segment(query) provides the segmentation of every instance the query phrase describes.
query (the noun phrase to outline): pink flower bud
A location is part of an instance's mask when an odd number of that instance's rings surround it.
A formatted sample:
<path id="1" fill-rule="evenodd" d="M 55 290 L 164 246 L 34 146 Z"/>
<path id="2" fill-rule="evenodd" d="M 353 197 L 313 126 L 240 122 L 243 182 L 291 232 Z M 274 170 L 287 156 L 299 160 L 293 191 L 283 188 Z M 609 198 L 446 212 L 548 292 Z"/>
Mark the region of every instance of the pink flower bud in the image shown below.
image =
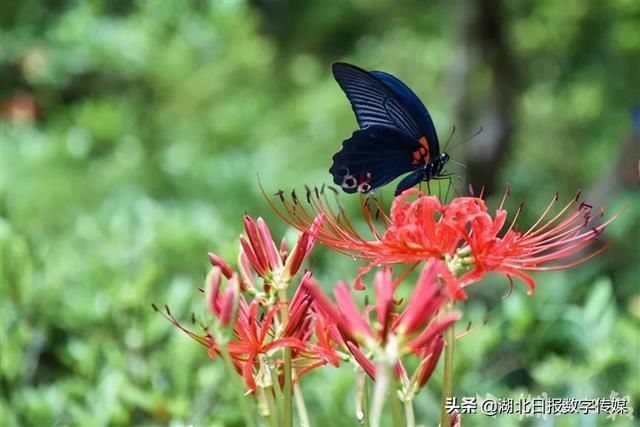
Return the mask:
<path id="1" fill-rule="evenodd" d="M 237 276 L 233 276 L 228 282 L 225 290 L 221 298 L 220 307 L 220 314 L 219 319 L 220 323 L 224 328 L 234 324 L 239 302 L 240 290 L 239 282 Z"/>
<path id="2" fill-rule="evenodd" d="M 219 313 L 220 308 L 219 301 L 220 297 L 219 292 L 221 281 L 221 268 L 216 266 L 211 269 L 207 276 L 205 280 L 205 292 L 207 303 L 208 308 L 211 313 L 217 316 Z"/>
<path id="3" fill-rule="evenodd" d="M 215 267 L 219 267 L 223 275 L 228 279 L 233 275 L 233 271 L 227 262 L 217 255 L 212 253 L 207 253 L 211 264 Z"/>

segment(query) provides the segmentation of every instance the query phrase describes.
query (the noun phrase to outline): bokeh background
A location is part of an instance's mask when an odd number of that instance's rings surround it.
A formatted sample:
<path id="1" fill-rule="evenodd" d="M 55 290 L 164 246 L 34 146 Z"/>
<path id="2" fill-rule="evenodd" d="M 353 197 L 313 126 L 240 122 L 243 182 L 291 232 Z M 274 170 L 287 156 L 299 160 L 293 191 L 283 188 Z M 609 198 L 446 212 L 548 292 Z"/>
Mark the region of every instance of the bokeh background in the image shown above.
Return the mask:
<path id="1" fill-rule="evenodd" d="M 588 200 L 612 213 L 627 208 L 600 238 L 610 246 L 605 254 L 572 270 L 538 275 L 536 295 L 530 298 L 521 284 L 505 300 L 506 280 L 497 276 L 475 286 L 463 308 L 466 320 L 483 325 L 456 346 L 455 391 L 457 396 L 496 396 L 609 397 L 612 390 L 630 396 L 638 413 L 640 337 L 638 150 L 640 119 L 632 113 L 640 104 L 640 2 L 633 0 L 587 1 L 346 1 L 242 0 L 179 1 L 175 0 L 10 1 L 1 3 L 2 61 L 0 66 L 1 140 L 0 230 L 2 235 L 0 425 L 243 425 L 221 364 L 149 308 L 152 302 L 170 305 L 176 316 L 188 322 L 191 312 L 204 312 L 198 289 L 207 271 L 207 250 L 234 259 L 244 213 L 265 217 L 277 236 L 297 236 L 269 208 L 257 186 L 257 173 L 269 191 L 330 182 L 331 156 L 357 126 L 347 101 L 330 74 L 330 63 L 341 60 L 393 73 L 409 84 L 428 105 L 443 143 L 456 125 L 453 144 L 483 129 L 479 135 L 449 151 L 451 156 L 468 167 L 448 166 L 476 188 L 483 187 L 493 207 L 507 185 L 511 187 L 510 209 L 527 202 L 520 224 L 531 224 L 557 190 L 565 202 L 580 188 Z M 326 368 L 306 376 L 302 384 L 314 425 L 354 425 L 353 382 L 349 365 L 338 369 Z M 501 416 L 496 422 L 479 414 L 464 417 L 464 426 L 503 425 L 609 426 L 604 416 L 568 416 L 543 420 Z M 338 279 L 352 280 L 359 264 L 319 247 L 310 265 L 327 290 Z M 436 424 L 441 382 L 439 370 L 415 403 L 419 422 Z M 342 197 L 356 219 L 359 200 Z M 618 418 L 614 425 L 632 425 L 632 420 Z M 390 199 L 393 186 L 382 192 Z"/>

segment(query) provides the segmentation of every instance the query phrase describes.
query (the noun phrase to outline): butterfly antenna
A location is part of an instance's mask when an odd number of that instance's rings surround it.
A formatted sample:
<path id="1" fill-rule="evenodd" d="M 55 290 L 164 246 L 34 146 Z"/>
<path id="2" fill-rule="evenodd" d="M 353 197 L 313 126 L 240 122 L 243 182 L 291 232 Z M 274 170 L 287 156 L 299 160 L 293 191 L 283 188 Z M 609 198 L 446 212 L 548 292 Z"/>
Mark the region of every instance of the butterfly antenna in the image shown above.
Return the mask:
<path id="1" fill-rule="evenodd" d="M 451 147 L 452 150 L 457 147 L 469 141 L 475 137 L 483 131 L 483 129 L 481 126 L 475 133 L 461 141 L 455 144 Z"/>
<path id="2" fill-rule="evenodd" d="M 456 161 L 452 159 L 449 159 L 449 161 L 450 161 L 466 169 L 467 169 L 467 166 L 464 164 L 460 162 Z"/>
<path id="3" fill-rule="evenodd" d="M 456 129 L 455 124 L 454 126 L 453 124 L 451 133 L 448 138 L 443 151 L 446 152 L 447 152 L 447 150 L 448 146 L 451 141 Z"/>
<path id="4" fill-rule="evenodd" d="M 451 189 L 453 186 L 453 181 L 451 177 L 448 178 L 448 182 L 447 191 L 445 197 L 445 202 L 447 202 L 449 195 L 449 193 Z M 455 187 L 454 190 L 455 192 Z"/>

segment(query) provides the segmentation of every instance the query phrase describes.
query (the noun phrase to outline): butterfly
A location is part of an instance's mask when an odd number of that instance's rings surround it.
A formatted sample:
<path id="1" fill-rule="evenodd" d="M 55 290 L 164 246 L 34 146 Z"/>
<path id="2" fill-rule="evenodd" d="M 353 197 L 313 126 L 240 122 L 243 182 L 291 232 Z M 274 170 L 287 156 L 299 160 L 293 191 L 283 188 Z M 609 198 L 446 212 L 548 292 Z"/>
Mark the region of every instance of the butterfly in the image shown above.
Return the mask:
<path id="1" fill-rule="evenodd" d="M 344 141 L 342 149 L 333 156 L 333 163 L 329 171 L 333 177 L 334 183 L 340 186 L 346 193 L 369 193 L 406 173 L 411 172 L 399 182 L 395 191 L 395 196 L 423 181 L 442 178 L 450 175 L 443 172 L 443 166 L 449 159 L 449 155 L 440 151 L 438 137 L 431 117 L 425 106 L 409 87 L 393 75 L 380 71 L 367 71 L 351 64 L 336 62 L 332 68 L 334 77 L 350 102 L 360 128 Z"/>

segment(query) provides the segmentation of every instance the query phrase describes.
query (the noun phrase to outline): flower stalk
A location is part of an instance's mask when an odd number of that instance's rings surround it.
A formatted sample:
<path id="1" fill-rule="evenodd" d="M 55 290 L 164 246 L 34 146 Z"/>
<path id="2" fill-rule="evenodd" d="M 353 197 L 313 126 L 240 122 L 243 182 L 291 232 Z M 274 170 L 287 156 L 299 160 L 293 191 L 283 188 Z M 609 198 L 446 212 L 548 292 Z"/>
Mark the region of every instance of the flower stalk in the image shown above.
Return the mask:
<path id="1" fill-rule="evenodd" d="M 367 373 L 360 367 L 356 365 L 355 372 L 356 391 L 355 408 L 356 418 L 361 425 L 367 426 L 369 423 L 368 390 L 367 383 Z"/>
<path id="2" fill-rule="evenodd" d="M 284 416 L 283 425 L 286 427 L 292 427 L 292 373 L 291 350 L 290 346 L 284 349 L 284 392 L 283 390 L 284 398 L 284 408 L 283 412 Z"/>
<path id="3" fill-rule="evenodd" d="M 302 392 L 299 386 L 295 384 L 294 389 L 294 398 L 296 403 L 296 407 L 298 411 L 300 426 L 303 427 L 310 427 L 310 423 L 306 406 Z"/>
<path id="4" fill-rule="evenodd" d="M 396 392 L 395 381 L 391 381 L 389 392 L 389 397 L 391 404 L 392 422 L 395 427 L 402 427 L 402 413 L 400 405 L 400 400 L 399 400 Z"/>
<path id="5" fill-rule="evenodd" d="M 441 426 L 449 426 L 451 423 L 451 417 L 446 408 L 446 401 L 453 396 L 453 361 L 455 336 L 453 327 L 452 327 L 445 331 L 444 367 L 443 380 L 442 400 L 441 405 Z M 453 302 L 449 301 L 447 304 L 446 312 L 451 312 L 453 308 Z"/>
<path id="6" fill-rule="evenodd" d="M 238 383 L 237 378 L 235 375 L 235 369 L 232 361 L 231 356 L 227 350 L 222 350 L 221 352 L 225 365 L 230 377 L 232 378 L 232 386 L 235 394 L 236 394 L 241 411 L 243 415 L 244 420 L 247 427 L 256 427 L 252 412 L 246 399 L 244 395 L 240 391 L 241 389 Z"/>
<path id="7" fill-rule="evenodd" d="M 393 366 L 388 363 L 388 361 L 382 360 L 376 364 L 376 379 L 374 387 L 372 405 L 371 410 L 370 427 L 380 427 L 381 425 L 383 409 L 390 387 L 393 374 Z M 397 425 L 395 421 L 393 425 Z"/>
<path id="8" fill-rule="evenodd" d="M 413 405 L 413 399 L 406 399 L 403 403 L 405 416 L 406 424 L 407 427 L 415 427 L 415 415 Z"/>

